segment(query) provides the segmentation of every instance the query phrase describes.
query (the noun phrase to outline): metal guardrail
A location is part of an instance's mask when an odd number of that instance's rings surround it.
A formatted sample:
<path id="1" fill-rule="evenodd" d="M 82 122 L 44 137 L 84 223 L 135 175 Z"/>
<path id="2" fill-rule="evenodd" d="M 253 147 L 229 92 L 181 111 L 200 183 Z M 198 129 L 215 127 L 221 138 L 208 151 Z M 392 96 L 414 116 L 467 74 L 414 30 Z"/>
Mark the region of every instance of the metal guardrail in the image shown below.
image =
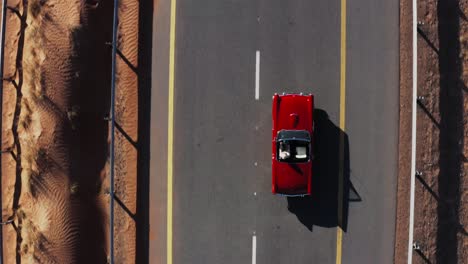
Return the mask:
<path id="1" fill-rule="evenodd" d="M 111 138 L 110 143 L 110 204 L 110 243 L 109 258 L 110 264 L 114 264 L 114 198 L 114 176 L 115 144 L 115 94 L 116 86 L 115 88 L 116 76 L 116 64 L 117 42 L 118 13 L 118 7 L 119 2 L 118 0 L 114 0 L 113 21 L 112 44 L 112 57 L 111 80 L 111 91 L 110 114 L 110 120 L 111 124 L 110 131 Z"/>
<path id="2" fill-rule="evenodd" d="M 1 18 L 0 37 L 0 95 L 0 151 L 2 148 L 2 126 L 3 122 L 2 118 L 3 108 L 2 110 L 3 104 L 3 85 L 4 63 L 4 52 L 5 36 L 6 20 L 7 0 L 2 0 Z M 4 263 L 3 262 L 3 225 L 1 225 L 0 234 L 0 264 Z M 0 179 L 0 214 L 3 210 L 2 205 L 1 178 Z M 1 176 L 1 171 L 2 167 L 1 160 L 0 161 L 0 174 Z M 0 215 L 0 221 L 3 222 L 3 215 Z"/>

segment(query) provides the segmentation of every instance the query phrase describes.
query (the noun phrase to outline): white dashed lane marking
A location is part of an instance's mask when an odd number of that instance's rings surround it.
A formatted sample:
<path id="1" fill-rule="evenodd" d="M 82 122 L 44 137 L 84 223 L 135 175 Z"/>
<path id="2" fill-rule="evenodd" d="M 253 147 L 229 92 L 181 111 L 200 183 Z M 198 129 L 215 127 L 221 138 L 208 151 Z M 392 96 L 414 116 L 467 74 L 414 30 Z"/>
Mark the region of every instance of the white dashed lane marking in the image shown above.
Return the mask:
<path id="1" fill-rule="evenodd" d="M 255 100 L 259 100 L 259 93 L 260 75 L 260 51 L 257 50 L 256 53 L 256 61 L 255 78 Z"/>
<path id="2" fill-rule="evenodd" d="M 255 233 L 252 237 L 252 264 L 256 264 L 256 247 L 257 243 L 256 236 Z"/>

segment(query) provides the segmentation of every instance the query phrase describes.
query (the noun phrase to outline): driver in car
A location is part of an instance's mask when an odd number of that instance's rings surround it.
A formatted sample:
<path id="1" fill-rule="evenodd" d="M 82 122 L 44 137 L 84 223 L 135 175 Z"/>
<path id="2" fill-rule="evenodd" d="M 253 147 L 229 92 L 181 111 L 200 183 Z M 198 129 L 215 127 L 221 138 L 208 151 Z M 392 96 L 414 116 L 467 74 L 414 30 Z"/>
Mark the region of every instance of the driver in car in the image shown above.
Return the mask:
<path id="1" fill-rule="evenodd" d="M 288 144 L 284 142 L 280 142 L 279 153 L 279 158 L 283 160 L 288 159 L 290 156 L 290 148 L 289 144 Z"/>

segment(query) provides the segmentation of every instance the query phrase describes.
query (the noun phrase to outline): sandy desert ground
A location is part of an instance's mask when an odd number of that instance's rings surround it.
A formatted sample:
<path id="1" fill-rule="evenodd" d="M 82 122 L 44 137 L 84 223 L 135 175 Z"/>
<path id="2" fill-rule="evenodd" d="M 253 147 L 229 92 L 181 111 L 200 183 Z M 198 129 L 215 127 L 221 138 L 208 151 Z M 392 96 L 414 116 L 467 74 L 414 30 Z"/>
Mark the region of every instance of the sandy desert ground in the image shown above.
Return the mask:
<path id="1" fill-rule="evenodd" d="M 5 72 L 2 124 L 2 145 L 5 152 L 2 156 L 2 211 L 3 221 L 14 220 L 3 227 L 3 250 L 5 263 L 106 263 L 108 258 L 109 237 L 109 166 L 108 162 L 109 146 L 109 120 L 111 65 L 112 15 L 113 1 L 9 0 L 6 19 Z M 145 259 L 145 244 L 147 240 L 147 203 L 144 194 L 136 195 L 139 187 L 142 194 L 146 192 L 143 179 L 136 176 L 147 177 L 147 145 L 149 125 L 144 123 L 148 117 L 139 105 L 147 106 L 150 90 L 150 81 L 148 77 L 150 66 L 151 27 L 152 3 L 141 3 L 135 0 L 122 0 L 119 7 L 116 105 L 115 210 L 115 259 L 120 263 L 135 263 Z"/>

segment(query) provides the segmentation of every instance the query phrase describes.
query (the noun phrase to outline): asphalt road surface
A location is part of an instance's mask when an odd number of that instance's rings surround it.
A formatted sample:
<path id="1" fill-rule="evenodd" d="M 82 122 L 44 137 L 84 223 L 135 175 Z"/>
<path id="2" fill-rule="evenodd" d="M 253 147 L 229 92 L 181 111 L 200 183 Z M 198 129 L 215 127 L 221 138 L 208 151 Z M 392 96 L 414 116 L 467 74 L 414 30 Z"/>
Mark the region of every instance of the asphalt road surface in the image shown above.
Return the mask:
<path id="1" fill-rule="evenodd" d="M 393 263 L 396 202 L 398 110 L 398 1 L 376 0 L 350 1 L 347 6 L 346 33 L 346 105 L 344 109 L 345 127 L 340 129 L 340 84 L 341 1 L 271 0 L 205 0 L 201 1 L 177 0 L 174 82 L 173 182 L 172 241 L 172 263 L 337 263 L 337 259 L 345 263 Z M 308 199 L 288 199 L 271 195 L 271 98 L 275 92 L 302 92 L 315 94 L 316 116 L 317 161 L 314 182 L 315 197 Z M 150 201 L 150 263 L 167 263 L 167 167 L 169 43 L 170 0 L 159 0 L 155 5 L 153 48 L 153 68 Z M 346 139 L 341 145 L 345 151 L 344 160 L 339 160 L 340 134 Z M 256 96 L 256 63 L 259 67 L 258 100 Z M 337 237 L 338 225 L 344 230 L 342 240 Z M 345 171 L 340 179 L 339 167 Z"/>

